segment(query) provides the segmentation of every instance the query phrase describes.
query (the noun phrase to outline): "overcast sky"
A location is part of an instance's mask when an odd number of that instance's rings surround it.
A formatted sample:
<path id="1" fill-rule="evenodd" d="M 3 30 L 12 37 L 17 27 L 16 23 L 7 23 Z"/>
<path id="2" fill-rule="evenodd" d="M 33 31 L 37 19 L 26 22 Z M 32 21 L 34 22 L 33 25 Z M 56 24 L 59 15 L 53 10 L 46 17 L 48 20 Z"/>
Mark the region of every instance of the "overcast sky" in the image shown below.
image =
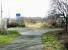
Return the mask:
<path id="1" fill-rule="evenodd" d="M 45 17 L 47 14 L 47 12 L 49 8 L 49 1 L 51 0 L 0 0 L 0 4 L 2 1 L 3 9 L 3 17 L 4 17 L 8 18 L 10 15 L 10 18 L 15 18 L 16 17 L 16 13 L 21 13 L 21 16 L 30 17 L 37 17 L 37 16 L 41 17 Z M 1 5 L 0 7 L 1 9 Z M 0 12 L 0 14 L 1 14 L 1 13 Z"/>

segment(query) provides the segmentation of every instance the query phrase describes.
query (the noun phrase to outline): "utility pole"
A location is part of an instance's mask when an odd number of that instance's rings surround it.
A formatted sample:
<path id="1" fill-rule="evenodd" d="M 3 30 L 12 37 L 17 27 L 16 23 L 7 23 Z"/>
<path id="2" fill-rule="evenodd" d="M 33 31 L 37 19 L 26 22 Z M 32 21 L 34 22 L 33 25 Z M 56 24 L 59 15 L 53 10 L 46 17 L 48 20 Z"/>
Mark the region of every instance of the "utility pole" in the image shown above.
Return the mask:
<path id="1" fill-rule="evenodd" d="M 1 4 L 1 19 L 2 17 L 2 2 Z"/>
<path id="2" fill-rule="evenodd" d="M 2 26 L 3 28 L 2 23 L 2 0 L 1 2 L 1 7 L 0 14 L 1 12 L 0 21 L 0 30 L 1 34 L 3 32 L 2 29 L 3 29 Z"/>

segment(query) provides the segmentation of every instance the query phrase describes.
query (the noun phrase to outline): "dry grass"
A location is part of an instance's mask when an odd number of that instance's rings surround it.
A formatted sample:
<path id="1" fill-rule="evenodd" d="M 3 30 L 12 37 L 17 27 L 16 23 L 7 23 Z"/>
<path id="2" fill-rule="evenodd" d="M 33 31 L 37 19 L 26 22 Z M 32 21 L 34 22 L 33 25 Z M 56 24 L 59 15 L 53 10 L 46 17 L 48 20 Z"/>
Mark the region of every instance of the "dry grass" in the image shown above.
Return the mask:
<path id="1" fill-rule="evenodd" d="M 50 25 L 49 24 L 45 22 L 45 23 L 40 22 L 36 23 L 32 24 L 34 23 L 27 23 L 26 21 L 25 26 L 28 27 L 37 28 L 46 27 L 50 27 Z"/>

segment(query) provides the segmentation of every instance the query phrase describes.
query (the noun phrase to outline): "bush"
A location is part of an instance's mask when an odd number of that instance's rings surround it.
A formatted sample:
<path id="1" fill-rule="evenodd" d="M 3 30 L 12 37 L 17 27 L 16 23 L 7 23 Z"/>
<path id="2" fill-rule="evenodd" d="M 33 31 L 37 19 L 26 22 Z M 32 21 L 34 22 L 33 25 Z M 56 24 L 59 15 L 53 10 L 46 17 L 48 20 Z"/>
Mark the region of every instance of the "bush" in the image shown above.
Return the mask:
<path id="1" fill-rule="evenodd" d="M 18 25 L 18 27 L 25 27 L 25 25 Z"/>
<path id="2" fill-rule="evenodd" d="M 11 27 L 17 27 L 19 25 L 17 23 L 13 22 L 11 24 L 10 22 L 7 26 L 8 28 Z"/>

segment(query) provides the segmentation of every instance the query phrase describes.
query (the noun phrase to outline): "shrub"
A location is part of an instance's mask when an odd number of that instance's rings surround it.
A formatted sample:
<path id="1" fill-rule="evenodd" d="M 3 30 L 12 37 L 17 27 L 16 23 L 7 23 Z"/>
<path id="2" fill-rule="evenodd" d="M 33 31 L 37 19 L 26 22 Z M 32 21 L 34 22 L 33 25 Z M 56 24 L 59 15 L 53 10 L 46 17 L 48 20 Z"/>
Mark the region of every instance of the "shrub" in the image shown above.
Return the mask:
<path id="1" fill-rule="evenodd" d="M 17 23 L 13 22 L 12 22 L 7 25 L 8 29 L 10 27 L 17 27 L 19 25 Z"/>

